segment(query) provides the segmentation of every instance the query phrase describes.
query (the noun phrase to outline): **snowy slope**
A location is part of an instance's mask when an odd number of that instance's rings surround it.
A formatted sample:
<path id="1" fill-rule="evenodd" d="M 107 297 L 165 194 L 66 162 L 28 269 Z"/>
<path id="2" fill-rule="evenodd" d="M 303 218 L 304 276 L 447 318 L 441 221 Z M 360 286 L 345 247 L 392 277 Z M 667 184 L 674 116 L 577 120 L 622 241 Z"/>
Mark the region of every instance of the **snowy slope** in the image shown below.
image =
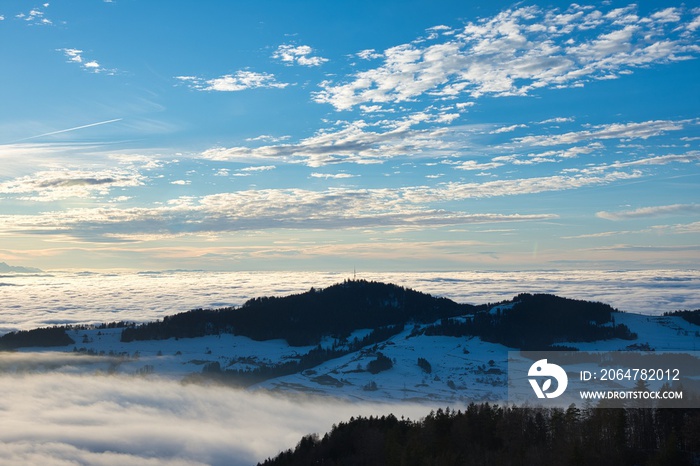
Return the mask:
<path id="1" fill-rule="evenodd" d="M 250 388 L 256 390 L 307 392 L 351 399 L 384 401 L 397 400 L 453 402 L 458 401 L 503 401 L 507 394 L 507 360 L 509 348 L 472 337 L 425 336 L 419 331 L 427 326 L 407 326 L 403 331 L 383 342 L 326 362 L 314 368 L 291 375 L 267 380 Z M 174 339 L 120 343 L 120 329 L 69 330 L 68 334 L 77 343 L 64 348 L 27 348 L 20 351 L 26 358 L 4 359 L 0 371 L 71 371 L 114 372 L 144 376 L 182 379 L 193 373 L 201 373 L 204 366 L 217 361 L 222 369 L 253 369 L 262 365 L 273 365 L 297 359 L 314 347 L 291 347 L 283 340 L 255 341 L 245 337 L 226 334 L 187 339 Z M 583 350 L 611 350 L 634 349 L 634 345 L 646 345 L 658 351 L 667 350 L 692 351 L 700 348 L 700 327 L 689 323 L 678 317 L 661 317 L 615 312 L 615 323 L 624 323 L 639 336 L 633 341 L 616 339 L 586 343 L 565 343 Z M 376 358 L 379 352 L 393 361 L 393 368 L 373 375 L 366 370 L 368 363 Z M 30 356 L 40 352 L 45 362 L 27 365 Z M 427 360 L 431 367 L 430 374 L 418 365 L 418 357 Z M 363 329 L 353 333 L 350 338 L 361 338 L 371 330 Z M 338 342 L 331 338 L 325 338 L 320 345 L 327 348 Z M 512 306 L 499 304 L 501 312 L 508 312 Z M 55 359 L 56 349 L 65 356 L 61 359 Z"/>

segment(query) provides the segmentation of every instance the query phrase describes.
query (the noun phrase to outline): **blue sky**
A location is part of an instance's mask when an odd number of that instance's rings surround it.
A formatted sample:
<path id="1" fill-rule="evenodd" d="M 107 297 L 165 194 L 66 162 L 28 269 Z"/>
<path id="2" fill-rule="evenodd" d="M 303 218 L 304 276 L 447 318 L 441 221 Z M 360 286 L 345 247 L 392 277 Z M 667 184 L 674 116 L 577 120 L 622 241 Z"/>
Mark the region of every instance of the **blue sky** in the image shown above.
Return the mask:
<path id="1" fill-rule="evenodd" d="M 481 270 L 695 268 L 700 261 L 700 61 L 700 5 L 695 2 L 487 3 L 456 1 L 311 1 L 179 2 L 125 0 L 39 3 L 9 0 L 0 4 L 0 55 L 5 69 L 0 78 L 0 261 L 49 269 L 76 269 L 343 270 Z"/>

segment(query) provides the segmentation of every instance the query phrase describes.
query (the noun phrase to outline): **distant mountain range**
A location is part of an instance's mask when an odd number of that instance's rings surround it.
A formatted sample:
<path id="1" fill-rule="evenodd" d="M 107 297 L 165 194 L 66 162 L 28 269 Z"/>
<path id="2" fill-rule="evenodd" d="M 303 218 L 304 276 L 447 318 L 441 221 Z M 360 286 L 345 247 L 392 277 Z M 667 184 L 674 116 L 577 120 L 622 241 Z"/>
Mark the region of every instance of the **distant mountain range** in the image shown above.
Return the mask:
<path id="1" fill-rule="evenodd" d="M 0 273 L 44 273 L 41 269 L 31 267 L 13 266 L 9 265 L 4 262 L 0 262 Z"/>

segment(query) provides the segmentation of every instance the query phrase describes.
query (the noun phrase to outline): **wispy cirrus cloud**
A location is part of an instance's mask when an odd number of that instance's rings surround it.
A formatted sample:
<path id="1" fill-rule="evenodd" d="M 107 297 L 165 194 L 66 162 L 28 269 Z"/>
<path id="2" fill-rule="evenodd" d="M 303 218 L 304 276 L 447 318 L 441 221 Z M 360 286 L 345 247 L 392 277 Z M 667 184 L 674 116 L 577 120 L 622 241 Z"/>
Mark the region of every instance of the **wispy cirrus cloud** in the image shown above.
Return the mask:
<path id="1" fill-rule="evenodd" d="M 200 196 L 190 196 L 173 199 L 161 206 L 121 208 L 117 206 L 93 208 L 76 208 L 30 215 L 0 215 L 0 233 L 19 232 L 26 234 L 66 236 L 89 242 L 136 240 L 145 237 L 276 229 L 319 229 L 323 230 L 364 228 L 409 227 L 422 229 L 448 225 L 536 221 L 545 221 L 557 218 L 555 214 L 501 213 L 474 213 L 445 209 L 445 203 L 502 196 L 512 196 L 578 189 L 584 187 L 599 186 L 640 177 L 639 173 L 615 172 L 599 176 L 555 176 L 492 181 L 481 183 L 450 182 L 433 187 L 419 186 L 389 189 L 332 188 L 320 191 L 301 189 L 271 189 L 249 190 Z"/>
<path id="2" fill-rule="evenodd" d="M 434 31 L 425 39 L 389 48 L 380 54 L 374 50 L 361 51 L 358 56 L 365 59 L 383 58 L 383 63 L 378 67 L 361 71 L 345 82 L 324 81 L 314 98 L 317 102 L 330 104 L 337 110 L 348 110 L 360 104 L 408 102 L 427 95 L 439 99 L 466 97 L 525 95 L 541 88 L 579 87 L 592 80 L 616 78 L 636 68 L 697 57 L 700 50 L 693 36 L 696 28 L 687 11 L 681 8 L 666 9 L 645 17 L 639 16 L 635 5 L 610 11 L 574 4 L 566 10 L 552 9 L 545 10 L 532 6 L 506 10 L 493 17 L 470 23 L 454 34 L 439 34 Z"/>
<path id="3" fill-rule="evenodd" d="M 162 236 L 276 229 L 320 229 L 325 230 L 376 227 L 405 227 L 428 228 L 444 225 L 514 222 L 548 220 L 558 217 L 552 214 L 539 214 L 472 213 L 433 208 L 427 203 L 501 195 L 514 194 L 552 189 L 567 189 L 562 180 L 554 180 L 548 187 L 541 179 L 528 187 L 524 181 L 520 187 L 496 185 L 455 185 L 429 190 L 422 188 L 376 189 L 333 188 L 320 191 L 301 189 L 272 189 L 250 190 L 216 194 L 197 197 L 189 196 L 173 199 L 164 205 L 149 207 L 123 207 L 76 208 L 44 212 L 32 215 L 0 215 L 0 233 L 19 232 L 26 234 L 66 236 L 89 242 L 136 240 L 154 235 Z"/>
<path id="4" fill-rule="evenodd" d="M 497 129 L 491 131 L 490 134 L 495 134 L 506 133 L 514 131 L 517 129 L 521 128 L 525 128 L 528 126 L 524 124 L 513 124 L 515 125 L 511 125 L 497 128 Z"/>
<path id="5" fill-rule="evenodd" d="M 646 166 L 661 166 L 676 163 L 684 164 L 700 162 L 700 151 L 693 150 L 683 154 L 671 154 L 649 157 L 645 157 L 623 161 L 618 161 L 608 164 L 601 164 L 588 166 L 584 168 L 576 168 L 568 169 L 569 172 L 588 173 L 597 173 L 612 169 L 621 169 L 633 167 L 642 168 Z"/>
<path id="6" fill-rule="evenodd" d="M 470 160 L 458 164 L 454 166 L 455 169 L 462 170 L 472 171 L 473 170 L 486 170 L 496 168 L 504 165 L 503 163 L 497 162 L 492 162 L 480 163 L 474 160 Z"/>
<path id="7" fill-rule="evenodd" d="M 200 154 L 202 158 L 221 161 L 232 160 L 271 159 L 292 162 L 301 162 L 311 167 L 317 167 L 332 163 L 342 162 L 367 163 L 380 163 L 393 157 L 410 155 L 419 157 L 425 153 L 433 157 L 447 155 L 457 144 L 446 137 L 447 128 L 418 129 L 414 126 L 427 122 L 440 120 L 440 115 L 416 114 L 408 118 L 391 122 L 381 126 L 373 125 L 363 120 L 343 123 L 341 127 L 321 130 L 311 137 L 305 138 L 296 143 L 285 143 L 256 147 L 240 146 L 228 148 L 212 148 Z"/>
<path id="8" fill-rule="evenodd" d="M 261 135 L 259 136 L 250 138 L 246 138 L 246 142 L 254 142 L 258 141 L 275 143 L 290 139 L 292 137 L 288 135 L 283 136 Z"/>
<path id="9" fill-rule="evenodd" d="M 314 51 L 309 45 L 299 45 L 299 46 L 287 44 L 283 44 L 278 47 L 271 57 L 288 65 L 298 65 L 310 67 L 317 67 L 329 61 L 327 58 L 313 55 Z"/>
<path id="10" fill-rule="evenodd" d="M 619 181 L 640 178 L 643 174 L 637 171 L 631 172 L 616 171 L 595 176 L 590 175 L 580 176 L 554 175 L 529 178 L 521 178 L 505 180 L 498 180 L 480 183 L 451 182 L 443 184 L 437 187 L 417 187 L 404 189 L 404 196 L 413 202 L 419 203 L 443 201 L 448 201 L 534 194 L 538 193 L 571 190 L 591 186 L 601 186 Z"/>
<path id="11" fill-rule="evenodd" d="M 210 79 L 194 76 L 177 76 L 176 79 L 187 84 L 190 88 L 200 91 L 236 92 L 250 89 L 265 88 L 274 88 L 281 89 L 286 87 L 290 84 L 278 82 L 273 74 L 256 72 L 245 70 L 239 70 L 237 72 Z"/>
<path id="12" fill-rule="evenodd" d="M 543 125 L 548 124 L 552 124 L 567 123 L 575 121 L 573 117 L 553 117 L 555 118 L 551 118 L 536 122 L 535 124 Z"/>
<path id="13" fill-rule="evenodd" d="M 602 140 L 617 139 L 623 141 L 637 139 L 647 139 L 651 137 L 659 136 L 671 131 L 680 131 L 694 121 L 688 120 L 677 121 L 671 120 L 651 120 L 646 122 L 617 123 L 593 126 L 590 130 L 575 131 L 557 135 L 546 135 L 528 136 L 514 139 L 514 143 L 532 146 L 549 146 L 578 143 L 591 140 Z"/>
<path id="14" fill-rule="evenodd" d="M 266 165 L 262 166 L 256 166 L 246 167 L 238 170 L 231 176 L 238 177 L 248 177 L 252 175 L 257 173 L 261 173 L 276 169 L 276 165 Z"/>
<path id="15" fill-rule="evenodd" d="M 476 138 L 479 134 L 498 135 L 526 127 L 526 124 L 516 124 L 494 130 L 484 130 L 477 126 L 449 126 L 451 119 L 445 116 L 460 112 L 453 106 L 424 112 L 417 112 L 396 120 L 338 122 L 332 127 L 320 130 L 314 135 L 296 142 L 256 146 L 244 146 L 212 148 L 201 153 L 202 158 L 221 161 L 229 160 L 276 159 L 288 162 L 301 162 L 313 167 L 342 162 L 365 163 L 380 163 L 396 157 L 420 157 L 437 158 L 467 155 L 470 144 L 477 144 Z M 541 134 L 514 138 L 503 144 L 479 146 L 486 153 L 506 150 L 513 153 L 506 155 L 494 155 L 490 162 L 463 161 L 452 163 L 461 170 L 476 170 L 496 168 L 505 164 L 526 165 L 555 162 L 605 151 L 605 141 L 622 143 L 638 139 L 643 140 L 687 129 L 696 124 L 696 120 L 664 120 L 584 126 L 586 129 L 558 134 Z M 696 150 L 683 155 L 668 155 L 636 160 L 621 161 L 606 165 L 599 164 L 575 170 L 585 171 L 646 165 L 659 165 L 676 162 L 691 161 L 697 159 Z M 277 142 L 266 137 L 260 137 L 248 142 Z M 549 148 L 556 146 L 563 147 L 540 151 L 541 147 Z"/>
<path id="16" fill-rule="evenodd" d="M 597 217 L 612 220 L 625 220 L 643 218 L 652 218 L 671 215 L 696 214 L 700 213 L 700 204 L 674 204 L 668 205 L 645 207 L 636 209 L 616 212 L 609 212 L 603 211 L 595 213 Z"/>
<path id="17" fill-rule="evenodd" d="M 265 165 L 263 166 L 253 166 L 240 169 L 239 171 L 244 172 L 260 172 L 273 170 L 277 167 L 274 165 Z"/>
<path id="18" fill-rule="evenodd" d="M 314 178 L 333 179 L 345 179 L 357 177 L 359 175 L 355 175 L 347 173 L 334 173 L 336 174 L 322 173 L 314 172 L 310 174 L 310 177 Z"/>

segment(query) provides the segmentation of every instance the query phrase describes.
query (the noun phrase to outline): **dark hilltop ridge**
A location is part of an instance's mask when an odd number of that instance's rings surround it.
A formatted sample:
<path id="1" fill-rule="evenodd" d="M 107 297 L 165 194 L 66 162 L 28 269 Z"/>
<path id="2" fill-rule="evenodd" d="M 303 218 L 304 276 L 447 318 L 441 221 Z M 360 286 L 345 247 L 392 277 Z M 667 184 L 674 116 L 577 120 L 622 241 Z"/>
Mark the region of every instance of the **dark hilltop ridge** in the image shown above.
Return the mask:
<path id="1" fill-rule="evenodd" d="M 126 328 L 122 331 L 122 341 L 199 337 L 212 334 L 233 333 L 257 340 L 285 339 L 292 346 L 316 345 L 325 336 L 332 336 L 342 340 L 358 329 L 401 329 L 408 324 L 433 324 L 424 331 L 430 335 L 465 336 L 478 336 L 487 341 L 521 349 L 545 349 L 560 342 L 593 341 L 611 338 L 635 339 L 635 335 L 623 324 L 615 324 L 613 314 L 616 310 L 607 304 L 569 299 L 546 294 L 521 294 L 501 306 L 490 304 L 477 305 L 459 304 L 447 298 L 437 297 L 395 285 L 361 280 L 351 280 L 322 289 L 312 289 L 304 293 L 281 297 L 263 297 L 251 299 L 240 307 L 209 310 L 199 309 L 166 317 L 162 320 Z M 459 316 L 469 316 L 469 319 L 452 319 Z"/>
<path id="2" fill-rule="evenodd" d="M 322 289 L 311 288 L 308 292 L 281 297 L 259 297 L 251 299 L 239 307 L 230 307 L 212 310 L 198 309 L 167 317 L 161 321 L 149 323 L 126 329 L 122 332 L 122 341 L 199 337 L 211 334 L 232 333 L 249 337 L 254 340 L 284 339 L 292 346 L 317 345 L 324 336 L 334 336 L 341 339 L 348 337 L 356 329 L 374 329 L 402 325 L 412 322 L 426 323 L 475 312 L 479 307 L 457 303 L 446 298 L 437 298 L 427 294 L 391 284 L 358 280 L 344 282 Z"/>
<path id="3" fill-rule="evenodd" d="M 330 336 L 342 341 L 359 329 L 373 329 L 372 333 L 361 340 L 349 342 L 351 347 L 375 343 L 399 332 L 409 325 L 420 326 L 420 332 L 427 335 L 477 336 L 486 341 L 524 350 L 563 349 L 566 342 L 586 342 L 617 338 L 633 340 L 637 337 L 626 325 L 615 322 L 616 309 L 604 303 L 570 299 L 548 294 L 519 294 L 509 301 L 477 305 L 463 304 L 392 284 L 361 280 L 348 280 L 322 289 L 311 288 L 308 292 L 281 297 L 257 297 L 249 300 L 241 306 L 215 309 L 196 309 L 168 316 L 161 320 L 146 323 L 116 322 L 96 326 L 103 328 L 121 328 L 121 342 L 203 337 L 209 335 L 232 334 L 246 336 L 257 341 L 283 339 L 293 346 L 317 345 L 325 337 Z M 26 331 L 12 332 L 0 337 L 0 349 L 9 350 L 25 347 L 56 347 L 74 344 L 65 331 L 81 326 L 56 326 Z M 700 321 L 700 310 L 669 313 L 693 323 Z"/>

